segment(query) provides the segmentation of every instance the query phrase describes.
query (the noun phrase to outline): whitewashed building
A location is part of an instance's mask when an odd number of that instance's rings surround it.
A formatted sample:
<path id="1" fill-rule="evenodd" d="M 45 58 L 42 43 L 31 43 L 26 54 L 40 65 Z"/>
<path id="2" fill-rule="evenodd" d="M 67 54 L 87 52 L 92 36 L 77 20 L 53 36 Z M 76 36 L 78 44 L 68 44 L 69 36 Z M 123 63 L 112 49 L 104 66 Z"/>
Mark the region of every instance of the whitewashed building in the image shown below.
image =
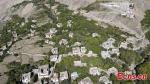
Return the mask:
<path id="1" fill-rule="evenodd" d="M 84 47 L 81 47 L 80 51 L 83 55 L 84 54 L 87 52 L 87 49 Z"/>
<path id="2" fill-rule="evenodd" d="M 3 55 L 3 51 L 0 51 L 0 56 L 2 56 Z"/>
<path id="3" fill-rule="evenodd" d="M 45 34 L 45 38 L 51 39 L 57 31 L 56 28 L 51 28 L 49 32 Z"/>
<path id="4" fill-rule="evenodd" d="M 28 73 L 22 74 L 22 81 L 24 84 L 28 84 L 31 80 L 31 73 L 30 72 Z"/>
<path id="5" fill-rule="evenodd" d="M 59 73 L 54 73 L 52 77 L 51 78 L 52 82 L 57 83 L 59 83 L 58 74 Z"/>
<path id="6" fill-rule="evenodd" d="M 101 82 L 105 84 L 112 84 L 112 80 L 111 82 L 107 76 L 103 76 L 99 78 L 99 82 Z"/>
<path id="7" fill-rule="evenodd" d="M 85 78 L 78 82 L 78 84 L 93 84 L 92 80 L 88 77 Z"/>
<path id="8" fill-rule="evenodd" d="M 95 37 L 93 38 L 98 37 L 99 37 L 99 34 L 97 33 L 92 33 L 92 37 Z"/>
<path id="9" fill-rule="evenodd" d="M 99 68 L 97 67 L 91 67 L 89 70 L 89 74 L 95 76 L 97 75 L 98 77 L 101 73 L 101 72 Z"/>
<path id="10" fill-rule="evenodd" d="M 60 81 L 67 80 L 68 78 L 68 72 L 66 71 L 62 72 L 60 72 Z"/>
<path id="11" fill-rule="evenodd" d="M 113 48 L 115 48 L 113 44 L 114 44 L 116 40 L 112 38 L 109 38 L 108 40 L 103 43 L 102 42 L 102 47 L 108 50 L 108 49 Z"/>
<path id="12" fill-rule="evenodd" d="M 107 72 L 108 75 L 112 74 L 117 75 L 118 71 L 115 67 L 111 67 L 113 68 L 109 68 Z"/>
<path id="13" fill-rule="evenodd" d="M 80 49 L 80 47 L 73 47 L 72 49 L 72 53 L 75 55 L 80 55 L 81 54 Z"/>
<path id="14" fill-rule="evenodd" d="M 68 43 L 67 39 L 61 39 L 59 42 L 60 45 L 67 45 Z"/>
<path id="15" fill-rule="evenodd" d="M 54 48 L 52 48 L 51 51 L 53 54 L 58 54 L 58 48 L 56 47 Z"/>
<path id="16" fill-rule="evenodd" d="M 58 55 L 51 55 L 50 58 L 51 63 L 52 62 L 56 62 L 58 59 Z"/>
<path id="17" fill-rule="evenodd" d="M 38 75 L 39 79 L 46 78 L 50 77 L 51 72 L 53 68 L 51 67 L 48 66 L 50 65 L 43 65 L 39 67 L 38 70 Z"/>
<path id="18" fill-rule="evenodd" d="M 72 74 L 71 72 L 71 79 L 73 80 L 77 80 L 75 79 L 79 77 L 79 76 L 77 72 L 73 72 Z"/>
<path id="19" fill-rule="evenodd" d="M 46 39 L 45 42 L 46 44 L 55 45 L 55 42 L 51 41 L 48 39 Z"/>
<path id="20" fill-rule="evenodd" d="M 67 27 L 72 27 L 72 20 L 68 20 L 67 23 Z"/>
<path id="21" fill-rule="evenodd" d="M 73 38 L 73 34 L 74 36 L 73 32 L 69 32 L 69 37 L 72 38 Z"/>
<path id="22" fill-rule="evenodd" d="M 107 59 L 105 58 L 110 58 L 111 56 L 110 52 L 108 51 L 101 51 L 101 54 L 102 58 Z"/>
<path id="23" fill-rule="evenodd" d="M 55 25 L 59 28 L 63 27 L 63 24 L 62 23 L 58 23 Z"/>
<path id="24" fill-rule="evenodd" d="M 89 57 L 96 57 L 98 55 L 92 52 L 94 51 L 89 51 L 86 55 Z"/>
<path id="25" fill-rule="evenodd" d="M 82 61 L 74 61 L 74 66 L 77 67 L 83 67 L 88 65 L 85 63 L 80 62 Z"/>

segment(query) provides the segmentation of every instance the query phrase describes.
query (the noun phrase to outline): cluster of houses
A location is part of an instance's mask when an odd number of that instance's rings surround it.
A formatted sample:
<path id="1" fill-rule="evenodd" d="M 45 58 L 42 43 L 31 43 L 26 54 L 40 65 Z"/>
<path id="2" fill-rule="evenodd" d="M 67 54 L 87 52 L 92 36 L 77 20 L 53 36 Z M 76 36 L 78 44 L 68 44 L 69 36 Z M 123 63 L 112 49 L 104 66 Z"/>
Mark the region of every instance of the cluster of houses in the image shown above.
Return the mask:
<path id="1" fill-rule="evenodd" d="M 43 66 L 39 66 L 38 69 L 33 69 L 32 72 L 27 72 L 29 73 L 22 74 L 22 82 L 23 84 L 27 84 L 31 82 L 32 80 L 32 75 L 37 75 L 38 76 L 38 80 L 35 82 L 38 84 L 44 84 L 48 81 L 44 81 L 42 80 L 48 78 L 50 82 L 54 84 L 58 84 L 63 81 L 66 80 L 70 79 L 69 78 L 69 75 L 67 71 L 65 71 L 57 73 L 53 73 L 54 67 L 53 67 L 49 65 L 41 65 Z M 77 72 L 73 72 L 70 74 L 71 80 L 74 80 L 79 77 L 78 73 Z"/>
<path id="2" fill-rule="evenodd" d="M 61 84 L 59 83 L 65 80 L 69 80 L 71 78 L 72 81 L 77 79 L 80 76 L 78 72 L 73 72 L 69 74 L 68 71 L 64 71 L 57 73 L 52 71 L 55 70 L 53 69 L 55 68 L 49 65 L 41 65 L 43 66 L 39 66 L 38 69 L 33 69 L 32 72 L 27 73 L 23 74 L 22 75 L 22 82 L 23 84 L 27 84 L 31 82 L 32 80 L 32 75 L 33 75 L 37 74 L 38 78 L 37 84 L 43 84 L 41 83 L 46 84 L 46 81 L 42 81 L 44 78 L 48 78 L 51 83 L 56 84 Z M 93 76 L 99 76 L 99 82 L 101 83 L 108 84 L 112 84 L 112 81 L 109 80 L 111 74 L 117 75 L 118 71 L 115 67 L 109 68 L 108 70 L 104 70 L 97 67 L 90 67 L 89 70 L 89 74 Z M 86 77 L 84 78 L 79 81 L 78 80 L 78 84 L 94 84 L 90 78 L 91 77 Z M 130 71 L 125 71 L 125 74 L 132 74 L 132 72 Z M 132 71 L 134 66 L 134 65 L 131 65 L 130 67 Z M 104 73 L 105 71 L 106 75 L 101 75 L 103 71 Z M 81 62 L 79 61 L 74 61 L 77 62 Z M 76 66 L 78 66 L 77 64 Z M 45 82 L 45 83 L 43 83 L 44 82 Z"/>
<path id="3" fill-rule="evenodd" d="M 0 55 L 1 57 L 4 53 L 4 51 L 6 51 L 8 47 L 9 47 L 14 43 L 11 41 L 6 43 L 8 44 L 3 46 L 0 48 Z M 8 51 L 6 53 L 10 54 L 12 53 Z"/>
<path id="4" fill-rule="evenodd" d="M 101 51 L 101 54 L 102 58 L 106 59 L 107 58 L 112 58 L 110 57 L 114 54 L 116 54 L 116 56 L 119 56 L 120 55 L 119 48 L 115 47 L 114 44 L 116 40 L 113 38 L 108 38 L 108 40 L 103 43 L 102 44 L 101 46 L 105 49 L 107 50 L 105 51 Z"/>
<path id="5" fill-rule="evenodd" d="M 27 84 L 31 82 L 31 78 L 33 74 L 34 75 L 37 74 L 39 82 L 38 80 L 39 83 L 43 78 L 48 78 L 52 75 L 51 71 L 52 72 L 54 68 L 49 65 L 41 65 L 43 66 L 39 66 L 38 69 L 33 69 L 32 72 L 27 72 L 29 73 L 22 74 L 22 82 L 23 84 Z M 31 76 L 31 74 L 32 74 L 32 75 Z"/>
<path id="6" fill-rule="evenodd" d="M 56 28 L 51 28 L 48 33 L 45 34 L 45 38 L 50 39 L 52 38 L 57 31 Z"/>
<path id="7" fill-rule="evenodd" d="M 51 45 L 55 45 L 55 42 L 54 42 L 49 39 L 53 39 L 51 38 L 56 34 L 54 33 L 58 33 L 57 32 L 56 28 L 51 28 L 48 33 L 45 33 L 45 39 L 46 37 L 45 42 L 46 43 Z"/>
<path id="8" fill-rule="evenodd" d="M 110 74 L 112 74 L 116 75 L 118 72 L 118 70 L 114 67 L 107 69 L 109 70 L 104 70 L 97 67 L 91 67 L 89 70 L 89 74 L 93 76 L 99 76 L 99 82 L 101 83 L 108 84 L 112 84 L 112 81 L 109 80 Z M 91 77 L 87 77 L 78 82 L 78 84 L 94 84 L 90 78 Z M 105 75 L 101 75 L 102 72 L 108 73 Z"/>
<path id="9" fill-rule="evenodd" d="M 79 42 L 75 42 L 72 48 L 72 54 L 74 55 L 83 56 L 92 57 L 96 57 L 98 55 L 92 52 L 94 51 L 86 51 L 88 50 L 84 47 L 81 47 L 81 43 Z"/>

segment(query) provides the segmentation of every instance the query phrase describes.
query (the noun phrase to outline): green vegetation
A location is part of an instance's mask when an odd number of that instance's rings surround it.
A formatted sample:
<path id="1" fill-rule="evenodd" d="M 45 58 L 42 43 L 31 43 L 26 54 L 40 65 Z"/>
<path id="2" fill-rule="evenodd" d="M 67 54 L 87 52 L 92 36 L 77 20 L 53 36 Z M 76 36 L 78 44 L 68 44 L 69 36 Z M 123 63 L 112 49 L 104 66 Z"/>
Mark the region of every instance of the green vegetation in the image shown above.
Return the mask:
<path id="1" fill-rule="evenodd" d="M 141 24 L 144 28 L 145 29 L 149 29 L 150 27 L 150 10 L 147 10 L 146 9 L 144 18 L 141 22 Z"/>
<path id="2" fill-rule="evenodd" d="M 72 11 L 68 10 L 66 6 L 61 4 L 58 7 L 58 11 L 60 12 L 60 16 L 59 14 L 57 20 L 55 16 L 47 7 L 42 4 L 36 3 L 37 1 L 40 2 L 43 0 L 33 0 L 32 2 L 38 6 L 38 7 L 42 7 L 44 12 L 39 15 L 40 20 L 44 16 L 46 15 L 49 19 L 53 20 L 52 23 L 48 22 L 48 23 L 36 28 L 35 30 L 37 31 L 39 36 L 43 38 L 45 38 L 45 34 L 47 31 L 48 33 L 50 28 L 56 28 L 58 31 L 54 37 L 50 40 L 54 41 L 59 49 L 59 53 L 62 54 L 71 51 L 71 47 L 69 48 L 65 48 L 67 47 L 63 45 L 59 45 L 58 42 L 62 39 L 68 39 L 69 43 L 69 46 L 73 45 L 75 41 L 76 42 L 81 42 L 83 47 L 84 45 L 88 50 L 92 50 L 94 53 L 98 54 L 98 57 L 90 57 L 82 56 L 84 57 L 74 56 L 64 57 L 61 62 L 57 64 L 55 72 L 60 72 L 66 70 L 68 70 L 70 74 L 71 73 L 75 71 L 79 73 L 79 77 L 77 80 L 73 81 L 73 84 L 76 84 L 76 81 L 79 81 L 87 76 L 91 78 L 94 83 L 94 84 L 98 84 L 98 80 L 100 78 L 96 76 L 94 77 L 88 74 L 90 66 L 91 67 L 98 67 L 107 70 L 108 68 L 115 67 L 120 71 L 124 71 L 127 69 L 127 65 L 131 65 L 129 64 L 134 63 L 136 64 L 141 61 L 141 57 L 134 51 L 127 50 L 123 49 L 120 49 L 121 54 L 118 58 L 126 63 L 125 65 L 122 65 L 111 59 L 103 59 L 100 54 L 100 53 L 103 49 L 103 48 L 99 46 L 110 37 L 116 39 L 116 43 L 115 46 L 117 47 L 119 46 L 121 42 L 125 41 L 125 38 L 120 36 L 120 35 L 124 34 L 126 35 L 128 33 L 125 33 L 119 30 L 120 29 L 115 27 L 109 26 L 108 28 L 104 28 L 99 25 L 96 25 L 97 22 L 92 20 L 90 21 L 86 18 L 82 16 L 76 15 L 72 15 Z M 36 23 L 33 23 L 29 18 L 29 21 L 25 23 L 25 20 L 24 18 L 20 18 L 19 16 L 15 15 L 13 15 L 11 20 L 7 22 L 6 27 L 5 25 L 2 31 L 0 31 L 2 35 L 0 39 L 0 46 L 4 45 L 12 39 L 12 33 L 7 30 L 16 31 L 18 35 L 20 38 L 28 34 L 32 24 L 36 25 Z M 9 78 L 8 80 L 8 84 L 15 84 L 17 80 L 18 81 L 19 81 L 22 73 L 24 73 L 28 72 L 32 69 L 30 65 L 22 65 L 19 63 L 12 63 L 8 66 L 11 70 L 8 73 Z M 73 61 L 78 61 L 76 60 L 80 60 L 84 63 L 87 63 L 87 67 L 74 67 L 73 65 Z M 37 65 L 46 64 L 50 64 L 49 57 L 45 57 L 43 61 L 38 62 Z M 67 22 L 68 20 L 72 20 L 72 27 L 67 27 Z M 58 28 L 56 27 L 56 23 L 62 23 L 64 27 Z M 69 38 L 68 36 L 69 32 L 73 32 L 74 34 L 73 38 Z M 92 37 L 92 33 L 98 33 L 100 37 L 96 37 L 94 38 Z M 41 40 L 37 42 L 41 47 L 44 43 L 44 40 Z M 49 2 L 48 2 L 51 6 L 54 5 L 54 0 L 49 0 Z M 143 22 L 141 23 L 148 23 L 147 20 Z M 26 24 L 22 26 L 19 26 L 23 23 L 24 23 Z M 115 81 L 115 77 L 110 78 Z M 64 32 L 65 29 L 68 32 Z M 147 35 L 149 39 L 149 34 Z M 115 84 L 120 84 L 116 82 Z M 127 83 L 125 84 L 131 84 L 129 83 L 131 82 Z M 129 33 L 128 36 L 130 36 Z"/>
<path id="3" fill-rule="evenodd" d="M 56 69 L 56 70 L 54 71 L 59 72 L 67 70 L 69 71 L 69 73 L 75 72 L 79 72 L 78 73 L 80 77 L 75 81 L 79 81 L 84 78 L 88 76 L 89 77 L 96 83 L 98 81 L 98 77 L 94 77 L 88 74 L 89 70 L 89 65 L 88 67 L 84 67 L 78 68 L 80 67 L 74 67 L 73 62 L 80 59 L 80 57 L 76 56 L 71 56 L 67 57 L 63 58 L 64 59 L 60 62 L 62 63 L 57 64 Z"/>
<path id="4" fill-rule="evenodd" d="M 143 25 L 144 30 L 149 31 L 145 33 L 146 38 L 149 40 L 150 40 L 150 10 L 147 10 L 146 9 L 144 18 L 141 22 L 142 27 Z"/>
<path id="5" fill-rule="evenodd" d="M 25 19 L 20 17 L 17 15 L 13 15 L 10 20 L 7 21 L 5 25 L 5 27 L 4 25 L 2 30 L 0 30 L 1 37 L 0 35 L 0 47 L 5 46 L 7 47 L 7 49 L 3 55 L 4 56 L 0 57 L 1 62 L 2 61 L 6 55 L 6 53 L 9 49 L 11 47 L 7 45 L 7 43 L 13 41 L 13 32 L 15 31 L 17 33 L 19 40 L 30 32 L 31 26 L 33 24 L 34 24 L 36 23 L 32 23 L 30 20 L 27 22 L 25 22 Z M 13 43 L 15 43 L 14 41 Z"/>
<path id="6" fill-rule="evenodd" d="M 13 62 L 9 64 L 8 67 L 10 70 L 11 71 L 7 72 L 7 74 L 9 77 L 7 81 L 7 84 L 17 84 L 21 82 L 20 79 L 21 79 L 21 75 L 25 73 L 27 73 L 31 71 L 32 71 L 33 67 L 34 68 L 36 67 L 29 65 L 31 64 L 27 64 L 21 65 L 21 63 L 17 62 Z"/>
<path id="7" fill-rule="evenodd" d="M 136 84 L 149 84 L 150 82 L 149 83 L 150 79 L 149 81 L 150 73 L 150 67 L 149 69 L 150 63 L 150 59 L 148 58 L 149 59 L 138 67 L 138 73 L 141 74 L 147 74 L 148 76 L 148 80 L 146 81 L 138 81 L 138 83 Z M 143 30 L 144 30 L 148 31 L 145 33 L 146 38 L 150 41 L 150 10 L 147 10 L 146 9 L 144 18 L 141 22 L 141 24 L 143 28 Z M 149 56 L 150 54 L 150 45 L 148 45 L 144 50 L 144 56 Z"/>
<path id="8" fill-rule="evenodd" d="M 145 32 L 147 33 L 145 34 L 146 38 L 150 41 L 150 31 L 147 31 L 149 32 Z"/>
<path id="9" fill-rule="evenodd" d="M 63 24 L 63 27 L 58 29 L 59 33 L 56 34 L 56 36 L 54 36 L 53 41 L 57 43 L 59 40 L 64 38 L 68 39 L 70 45 L 74 44 L 74 42 L 81 42 L 83 46 L 85 46 L 88 50 L 92 50 L 94 53 L 98 54 L 98 57 L 92 57 L 90 58 L 85 56 L 81 57 L 75 56 L 64 57 L 61 62 L 62 63 L 58 63 L 56 67 L 56 72 L 60 72 L 66 70 L 66 69 L 71 73 L 75 71 L 77 71 L 79 74 L 79 78 L 71 83 L 76 84 L 76 82 L 88 76 L 89 77 L 93 80 L 94 84 L 97 84 L 98 78 L 99 77 L 94 77 L 88 74 L 88 72 L 89 68 L 93 66 L 98 67 L 104 69 L 108 70 L 107 69 L 112 67 L 116 67 L 119 71 L 123 71 L 127 70 L 127 66 L 128 66 L 132 63 L 137 63 L 141 61 L 143 59 L 134 51 L 132 51 L 123 49 L 123 51 L 121 48 L 121 55 L 119 59 L 120 59 L 126 63 L 128 64 L 122 65 L 121 65 L 111 59 L 102 59 L 99 52 L 103 50 L 102 47 L 99 46 L 110 37 L 111 37 L 117 40 L 116 41 L 115 45 L 117 48 L 119 44 L 120 45 L 121 42 L 125 41 L 125 39 L 126 38 L 119 36 L 123 34 L 126 35 L 131 36 L 130 34 L 120 31 L 119 28 L 114 27 L 110 26 L 108 28 L 104 28 L 99 25 L 96 25 L 96 22 L 92 20 L 90 21 L 85 18 L 85 17 L 77 15 L 72 15 L 72 11 L 68 10 L 65 5 L 62 5 L 58 6 L 58 11 L 61 12 L 59 16 L 58 17 L 58 22 Z M 75 60 L 80 60 L 84 63 L 87 63 L 87 67 L 81 67 L 83 68 L 75 67 L 73 65 L 73 61 L 77 61 Z M 67 32 L 62 32 L 62 30 L 67 30 L 73 32 L 74 34 L 73 38 L 69 38 Z M 68 20 L 72 20 L 72 27 L 70 28 L 67 27 L 67 22 Z M 97 33 L 101 36 L 94 38 L 92 37 L 92 33 Z M 127 81 L 124 83 L 131 84 L 133 83 L 131 81 Z M 113 81 L 117 84 L 119 84 L 120 82 L 117 83 L 117 80 L 115 80 Z M 59 46 L 60 48 L 64 46 Z M 130 45 L 129 45 L 129 46 L 133 47 Z M 63 49 L 65 49 L 64 47 Z M 64 53 L 64 50 L 63 51 Z"/>
<path id="10" fill-rule="evenodd" d="M 121 56 L 120 54 L 119 59 L 123 60 L 127 65 L 129 65 L 133 63 L 134 65 L 134 63 L 137 64 L 142 61 L 142 57 L 134 51 L 122 49 L 120 49 Z"/>
<path id="11" fill-rule="evenodd" d="M 144 63 L 144 64 L 140 65 L 140 67 L 138 69 L 139 74 L 147 74 L 148 79 L 150 81 L 149 77 L 150 77 L 150 67 L 149 66 L 150 66 L 150 59 L 147 60 L 147 62 Z M 147 84 L 147 83 L 144 83 Z M 145 81 L 145 82 L 147 82 Z"/>

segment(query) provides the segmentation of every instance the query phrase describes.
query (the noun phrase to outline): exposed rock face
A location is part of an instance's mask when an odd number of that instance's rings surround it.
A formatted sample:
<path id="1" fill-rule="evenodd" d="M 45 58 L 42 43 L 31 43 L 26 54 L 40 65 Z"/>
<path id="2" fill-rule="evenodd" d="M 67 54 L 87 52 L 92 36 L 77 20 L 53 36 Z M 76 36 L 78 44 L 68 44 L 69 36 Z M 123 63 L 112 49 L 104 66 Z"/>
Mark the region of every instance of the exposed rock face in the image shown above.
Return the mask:
<path id="1" fill-rule="evenodd" d="M 35 10 L 36 7 L 32 4 L 34 3 L 31 3 L 27 4 L 24 8 L 19 11 L 18 12 L 19 16 L 27 18 L 33 14 Z"/>
<path id="2" fill-rule="evenodd" d="M 62 4 L 69 5 L 69 9 L 73 10 L 77 10 L 76 9 L 85 7 L 92 3 L 93 3 L 97 0 L 56 0 L 56 2 L 60 2 Z"/>
<path id="3" fill-rule="evenodd" d="M 8 16 L 11 12 L 9 10 L 12 6 L 22 2 L 26 0 L 0 0 L 0 20 L 1 20 Z"/>

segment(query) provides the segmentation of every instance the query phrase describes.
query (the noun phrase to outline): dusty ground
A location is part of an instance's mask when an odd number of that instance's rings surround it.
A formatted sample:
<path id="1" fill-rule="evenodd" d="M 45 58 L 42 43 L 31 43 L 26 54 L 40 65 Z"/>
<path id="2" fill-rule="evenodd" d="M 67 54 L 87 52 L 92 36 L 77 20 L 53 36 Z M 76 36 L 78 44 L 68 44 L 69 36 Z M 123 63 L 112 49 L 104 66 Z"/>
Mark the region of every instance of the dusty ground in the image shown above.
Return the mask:
<path id="1" fill-rule="evenodd" d="M 3 72 L 7 72 L 8 70 L 6 66 L 7 65 L 12 62 L 14 61 L 19 62 L 21 62 L 23 64 L 27 64 L 31 62 L 31 61 L 34 62 L 41 60 L 42 60 L 45 55 L 42 53 L 46 53 L 50 51 L 51 47 L 52 46 L 46 45 L 44 47 L 40 47 L 37 45 L 35 45 L 35 41 L 36 43 L 39 39 L 40 41 L 40 38 L 36 36 L 34 37 L 33 37 L 30 39 L 26 39 L 19 41 L 13 45 L 10 49 L 10 52 L 14 53 L 18 53 L 18 56 L 10 55 L 4 58 L 3 62 L 0 63 L 0 72 L 2 76 L 0 76 L 0 84 L 5 84 L 7 80 L 7 76 L 3 74 L 5 73 Z"/>
<path id="2" fill-rule="evenodd" d="M 0 12 L 1 10 L 0 15 L 0 20 L 4 20 L 4 21 L 8 19 L 11 14 L 17 14 L 21 16 L 22 17 L 26 17 L 26 18 L 32 15 L 32 13 L 33 15 L 36 9 L 33 5 L 34 4 L 30 3 L 26 5 L 24 6 L 26 7 L 22 7 L 17 10 L 13 12 L 12 13 L 12 8 L 11 10 L 12 6 L 13 6 L 23 2 L 24 1 L 31 1 L 29 0 L 0 0 Z"/>
<path id="3" fill-rule="evenodd" d="M 0 0 L 0 12 L 1 10 L 0 15 L 0 20 L 3 19 L 5 19 L 3 18 L 10 14 L 9 9 L 14 5 L 22 2 L 23 1 L 25 0 Z"/>
<path id="4" fill-rule="evenodd" d="M 4 72 L 7 72 L 8 70 L 5 64 L 4 63 L 0 63 L 0 75 L 1 73 L 0 80 L 0 84 L 6 84 L 6 82 L 8 78 L 5 74 L 4 76 Z"/>
<path id="5" fill-rule="evenodd" d="M 44 53 L 46 53 L 50 51 L 51 47 L 52 46 L 46 45 L 43 47 L 39 47 L 39 45 L 35 45 L 35 44 L 39 39 L 40 41 L 40 38 L 36 36 L 34 37 L 33 37 L 30 39 L 25 39 L 20 41 L 16 43 L 11 47 L 10 52 L 17 53 L 19 54 L 19 58 L 18 59 L 23 63 L 21 64 L 25 64 L 29 63 L 30 59 L 30 58 L 34 60 L 32 61 L 39 61 L 39 60 L 43 59 L 44 55 L 45 57 Z"/>
<path id="6" fill-rule="evenodd" d="M 82 8 L 88 6 L 90 4 L 95 2 L 97 0 L 56 0 L 54 1 L 59 2 L 63 4 L 69 5 L 69 9 L 73 10 L 77 10 L 78 8 Z"/>

